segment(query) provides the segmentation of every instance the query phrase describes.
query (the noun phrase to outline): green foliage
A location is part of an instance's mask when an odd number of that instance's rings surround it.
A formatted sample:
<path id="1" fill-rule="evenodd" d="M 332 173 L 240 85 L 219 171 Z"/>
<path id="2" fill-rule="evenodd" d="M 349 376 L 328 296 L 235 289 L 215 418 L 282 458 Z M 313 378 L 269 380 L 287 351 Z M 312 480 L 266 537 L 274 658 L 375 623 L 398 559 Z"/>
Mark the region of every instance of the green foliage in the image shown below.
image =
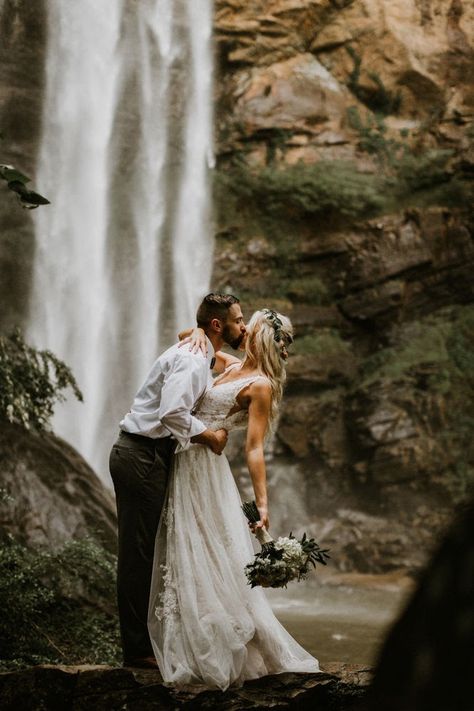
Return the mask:
<path id="1" fill-rule="evenodd" d="M 322 161 L 311 165 L 300 163 L 282 168 L 267 167 L 254 171 L 239 168 L 228 171 L 221 186 L 227 190 L 227 202 L 229 189 L 237 198 L 248 204 L 252 203 L 254 207 L 274 215 L 292 215 L 300 216 L 332 213 L 353 216 L 377 212 L 384 205 L 384 199 L 378 187 L 378 180 L 376 176 L 357 172 L 352 163 L 344 161 Z"/>
<path id="2" fill-rule="evenodd" d="M 70 386 L 78 400 L 82 401 L 82 395 L 70 370 L 64 363 L 48 350 L 41 351 L 29 346 L 24 341 L 19 330 L 7 337 L 0 337 L 0 417 L 21 424 L 26 428 L 35 427 L 41 429 L 46 427 L 53 414 L 55 402 L 65 399 L 61 391 Z"/>
<path id="3" fill-rule="evenodd" d="M 380 76 L 375 72 L 368 72 L 367 74 L 375 86 L 376 88 L 375 92 L 371 92 L 367 104 L 373 111 L 381 113 L 385 115 L 398 114 L 400 111 L 402 103 L 402 99 L 400 91 L 393 92 L 386 88 Z"/>
<path id="4" fill-rule="evenodd" d="M 359 140 L 358 147 L 362 150 L 377 158 L 386 171 L 386 177 L 392 176 L 396 180 L 392 181 L 399 193 L 408 193 L 412 190 L 423 190 L 439 184 L 449 181 L 452 177 L 447 169 L 447 164 L 454 152 L 450 150 L 437 150 L 433 149 L 414 153 L 407 141 L 400 141 L 387 137 L 387 128 L 383 119 L 380 115 L 367 114 L 364 121 L 356 107 L 350 107 L 347 111 L 349 124 L 359 133 Z M 408 130 L 399 132 L 402 137 L 408 138 Z"/>
<path id="5" fill-rule="evenodd" d="M 353 68 L 349 75 L 347 86 L 356 96 L 359 89 L 359 84 L 361 72 L 362 59 L 360 55 L 356 52 L 352 46 L 349 45 L 345 47 L 348 54 L 351 58 L 353 62 Z"/>
<path id="6" fill-rule="evenodd" d="M 0 504 L 9 504 L 14 502 L 15 501 L 14 497 L 11 496 L 8 490 L 2 487 L 0 487 Z"/>
<path id="7" fill-rule="evenodd" d="M 293 136 L 294 131 L 287 129 L 272 128 L 267 130 L 262 129 L 256 133 L 260 139 L 265 138 L 266 140 L 266 165 L 273 165 L 276 161 L 278 151 L 285 153 L 286 151 L 288 141 Z"/>
<path id="8" fill-rule="evenodd" d="M 414 190 L 425 190 L 449 181 L 452 177 L 447 169 L 447 162 L 453 156 L 453 152 L 449 150 L 429 150 L 419 155 L 411 154 L 404 152 L 400 159 L 394 162 L 398 183 L 398 191 L 402 193 L 408 193 Z"/>
<path id="9" fill-rule="evenodd" d="M 323 281 L 318 276 L 312 275 L 308 275 L 292 279 L 285 283 L 284 287 L 285 295 L 293 301 L 309 303 L 316 305 L 322 305 L 330 303 L 331 299 L 327 288 Z"/>
<path id="10" fill-rule="evenodd" d="M 459 376 L 470 388 L 474 388 L 474 307 L 470 306 L 463 309 L 456 320 L 455 325 L 450 332 L 446 344 L 448 353 L 451 361 L 455 367 Z"/>
<path id="11" fill-rule="evenodd" d="M 365 389 L 376 381 L 387 380 L 399 384 L 406 383 L 414 394 L 428 391 L 442 413 L 443 427 L 438 436 L 440 447 L 450 453 L 451 463 L 444 474 L 446 485 L 455 501 L 464 499 L 470 489 L 474 487 L 474 441 L 472 435 L 474 428 L 474 305 L 444 309 L 419 321 L 403 325 L 391 346 L 383 349 L 368 358 L 362 366 L 359 380 L 355 385 L 355 389 Z"/>
<path id="12" fill-rule="evenodd" d="M 443 316 L 434 316 L 405 325 L 402 331 L 398 334 L 394 345 L 380 350 L 365 360 L 362 370 L 362 384 L 365 386 L 376 380 L 383 379 L 401 380 L 413 377 L 414 370 L 422 366 L 432 366 L 443 367 L 448 364 L 449 357 L 446 345 L 446 340 L 451 328 L 451 322 Z M 436 370 L 436 375 L 440 371 Z"/>
<path id="13" fill-rule="evenodd" d="M 12 540 L 7 540 L 0 545 L 0 637 L 2 641 L 1 666 L 6 669 L 41 663 L 97 663 L 112 664 L 120 662 L 120 645 L 116 611 L 114 607 L 115 593 L 115 558 L 91 540 L 86 539 L 67 544 L 55 554 L 41 549 L 29 549 Z"/>
<path id="14" fill-rule="evenodd" d="M 276 244 L 279 235 L 283 237 L 288 249 L 288 226 L 306 222 L 308 218 L 323 219 L 334 222 L 340 219 L 363 218 L 391 212 L 412 206 L 427 207 L 433 205 L 450 207 L 471 205 L 474 197 L 472 186 L 453 159 L 454 154 L 451 150 L 424 149 L 420 146 L 413 146 L 407 129 L 400 130 L 398 136 L 389 131 L 382 114 L 367 112 L 363 117 L 355 105 L 347 110 L 349 124 L 359 135 L 358 146 L 360 150 L 370 155 L 378 165 L 374 172 L 361 172 L 355 161 L 321 161 L 311 164 L 300 163 L 289 165 L 275 163 L 276 144 L 282 149 L 288 137 L 287 133 L 269 132 L 267 163 L 264 167 L 252 167 L 247 164 L 243 153 L 238 154 L 231 165 L 214 172 L 214 188 L 216 203 L 224 223 L 240 222 L 244 213 L 247 224 L 253 220 L 270 235 Z M 278 247 L 281 257 L 282 248 Z"/>
<path id="15" fill-rule="evenodd" d="M 392 138 L 387 138 L 387 128 L 382 116 L 377 114 L 367 113 L 365 119 L 361 117 L 359 110 L 356 106 L 347 108 L 347 114 L 349 125 L 358 132 L 359 136 L 358 148 L 378 158 L 381 163 L 385 165 L 393 165 L 398 158 L 409 150 L 408 145 Z"/>
<path id="16" fill-rule="evenodd" d="M 451 403 L 449 414 L 449 425 L 444 435 L 447 450 L 459 452 L 460 456 L 456 462 L 452 487 L 454 498 L 463 499 L 472 494 L 474 489 L 474 441 L 473 437 L 474 427 L 474 306 L 469 306 L 461 309 L 456 318 L 446 341 L 446 345 L 450 361 L 449 377 L 450 385 L 449 391 Z"/>
<path id="17" fill-rule="evenodd" d="M 308 335 L 301 338 L 296 338 L 293 349 L 294 353 L 300 355 L 326 356 L 329 358 L 339 355 L 345 354 L 349 355 L 351 352 L 351 348 L 350 344 L 342 339 L 338 331 L 334 330 L 321 330 L 312 335 Z"/>
<path id="18" fill-rule="evenodd" d="M 348 110 L 349 123 L 359 134 L 359 148 L 373 156 L 379 164 L 379 173 L 361 173 L 354 162 L 336 160 L 305 164 L 301 162 L 288 166 L 269 165 L 252 169 L 243 161 L 225 170 L 215 171 L 215 197 L 225 219 L 240 219 L 242 211 L 258 214 L 261 222 L 267 219 L 273 220 L 276 229 L 277 223 L 304 220 L 309 217 L 340 218 L 362 218 L 387 213 L 400 207 L 438 205 L 449 206 L 470 204 L 472 188 L 448 167 L 453 154 L 450 150 L 427 150 L 415 154 L 407 142 L 389 137 L 382 117 L 369 114 L 363 120 L 355 106 Z"/>
<path id="19" fill-rule="evenodd" d="M 367 72 L 367 76 L 372 84 L 361 85 L 360 81 L 362 74 L 362 58 L 351 46 L 347 46 L 346 50 L 353 62 L 353 68 L 349 75 L 347 85 L 350 91 L 363 103 L 374 112 L 384 115 L 398 114 L 400 110 L 402 101 L 400 91 L 394 92 L 387 89 L 377 72 Z"/>

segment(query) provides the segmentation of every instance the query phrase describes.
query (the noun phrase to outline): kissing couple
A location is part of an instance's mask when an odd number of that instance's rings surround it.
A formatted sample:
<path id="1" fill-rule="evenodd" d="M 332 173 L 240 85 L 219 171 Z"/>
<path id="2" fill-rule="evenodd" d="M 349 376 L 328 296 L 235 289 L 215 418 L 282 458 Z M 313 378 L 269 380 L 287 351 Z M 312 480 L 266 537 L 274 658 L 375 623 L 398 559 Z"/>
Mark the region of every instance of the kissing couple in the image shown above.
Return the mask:
<path id="1" fill-rule="evenodd" d="M 193 683 L 224 690 L 232 684 L 240 685 L 246 680 L 283 672 L 318 672 L 318 661 L 305 651 L 278 622 L 261 588 L 249 588 L 244 569 L 254 556 L 250 530 L 241 509 L 241 499 L 226 457 L 222 455 L 230 430 L 246 429 L 246 459 L 261 520 L 255 526 L 268 528 L 269 524 L 264 447 L 265 436 L 275 422 L 285 379 L 285 365 L 293 331 L 289 319 L 269 309 L 255 312 L 246 327 L 238 299 L 231 295 L 211 293 L 204 298 L 197 311 L 197 328 L 180 333 L 181 341 L 158 357 L 120 425 L 120 435 L 110 454 L 110 470 L 116 494 L 118 521 L 118 605 L 125 666 L 158 667 L 165 683 L 177 687 Z M 243 361 L 222 351 L 224 344 L 244 351 Z"/>

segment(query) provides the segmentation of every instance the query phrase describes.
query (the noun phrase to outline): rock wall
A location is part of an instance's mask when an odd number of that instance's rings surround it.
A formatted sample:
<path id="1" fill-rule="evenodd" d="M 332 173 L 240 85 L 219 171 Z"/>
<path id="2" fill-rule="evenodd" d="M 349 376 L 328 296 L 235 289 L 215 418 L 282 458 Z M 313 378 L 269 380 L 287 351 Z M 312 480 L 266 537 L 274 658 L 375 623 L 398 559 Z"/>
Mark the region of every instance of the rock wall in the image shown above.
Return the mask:
<path id="1" fill-rule="evenodd" d="M 434 537 L 473 482 L 474 454 L 468 433 L 474 422 L 470 352 L 474 343 L 473 231 L 472 186 L 474 143 L 474 6 L 466 0 L 264 0 L 250 4 L 233 0 L 217 0 L 216 17 L 217 239 L 213 287 L 241 294 L 246 313 L 267 304 L 291 316 L 297 335 L 281 419 L 269 468 L 279 526 L 295 526 L 292 497 L 303 497 L 312 530 L 334 549 L 335 563 L 344 569 L 375 570 L 419 566 Z M 244 465 L 236 449 L 235 466 Z M 451 198 L 443 190 L 451 184 Z"/>
<path id="2" fill-rule="evenodd" d="M 218 99 L 219 152 L 234 151 L 239 144 L 250 142 L 255 160 L 265 150 L 269 132 L 289 130 L 292 135 L 286 146 L 286 161 L 317 161 L 324 157 L 346 157 L 354 152 L 354 135 L 349 129 L 344 108 L 357 104 L 390 114 L 390 101 L 395 114 L 388 120 L 392 127 L 434 131 L 431 138 L 460 143 L 467 149 L 464 128 L 473 115 L 474 93 L 471 79 L 474 68 L 473 32 L 474 8 L 468 0 L 261 0 L 250 4 L 236 0 L 216 0 L 216 36 L 219 68 Z"/>

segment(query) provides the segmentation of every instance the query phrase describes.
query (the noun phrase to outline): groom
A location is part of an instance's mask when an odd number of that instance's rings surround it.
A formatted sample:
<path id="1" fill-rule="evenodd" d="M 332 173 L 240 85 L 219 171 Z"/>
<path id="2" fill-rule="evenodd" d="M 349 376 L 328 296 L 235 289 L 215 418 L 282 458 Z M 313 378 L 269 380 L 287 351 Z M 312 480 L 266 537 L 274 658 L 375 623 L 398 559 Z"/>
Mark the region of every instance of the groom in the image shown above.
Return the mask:
<path id="1" fill-rule="evenodd" d="M 124 666 L 157 667 L 147 629 L 148 607 L 156 533 L 165 497 L 172 456 L 174 452 L 184 451 L 192 442 L 204 445 L 221 455 L 227 441 L 227 430 L 211 431 L 194 416 L 192 411 L 212 380 L 211 370 L 215 361 L 214 353 L 226 343 L 237 350 L 245 335 L 245 326 L 239 301 L 235 296 L 211 293 L 205 297 L 197 311 L 197 324 L 204 329 L 208 340 L 207 357 L 200 351 L 194 353 L 185 347 L 172 346 L 157 359 L 136 396 L 130 410 L 121 421 L 119 437 L 112 449 L 110 457 L 110 471 L 115 489 L 118 521 L 118 549 L 117 594 L 124 662 Z"/>

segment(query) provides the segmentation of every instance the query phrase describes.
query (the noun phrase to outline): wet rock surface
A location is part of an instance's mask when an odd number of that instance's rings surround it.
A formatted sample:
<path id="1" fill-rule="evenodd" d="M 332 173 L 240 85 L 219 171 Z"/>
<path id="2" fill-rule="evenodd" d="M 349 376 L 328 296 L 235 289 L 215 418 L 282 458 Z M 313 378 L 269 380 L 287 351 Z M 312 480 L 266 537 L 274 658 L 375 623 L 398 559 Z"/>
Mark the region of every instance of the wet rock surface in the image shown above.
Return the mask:
<path id="1" fill-rule="evenodd" d="M 286 673 L 246 682 L 243 687 L 224 691 L 212 691 L 197 687 L 187 687 L 179 691 L 162 686 L 159 671 L 95 666 L 39 666 L 16 672 L 0 673 L 0 697 L 4 711 L 22 708 L 37 711 L 68 708 L 77 711 L 93 708 L 98 711 L 126 708 L 135 711 L 150 709 L 220 709 L 224 710 L 253 709 L 331 709 L 363 711 L 365 694 L 370 678 L 370 669 L 353 665 L 329 664 L 324 672 L 319 674 L 298 674 Z"/>

